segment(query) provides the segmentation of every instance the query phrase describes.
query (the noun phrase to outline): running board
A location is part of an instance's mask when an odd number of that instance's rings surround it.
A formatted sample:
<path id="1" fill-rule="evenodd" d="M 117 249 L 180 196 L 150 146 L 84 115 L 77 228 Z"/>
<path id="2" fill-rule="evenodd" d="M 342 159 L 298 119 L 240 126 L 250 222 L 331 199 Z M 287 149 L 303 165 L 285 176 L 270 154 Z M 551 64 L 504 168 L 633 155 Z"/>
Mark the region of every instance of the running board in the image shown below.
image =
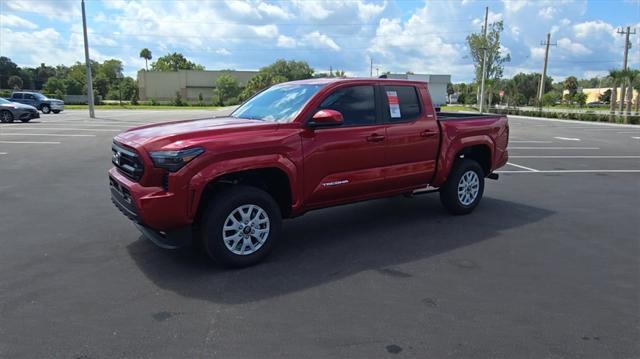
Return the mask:
<path id="1" fill-rule="evenodd" d="M 415 190 L 413 192 L 409 193 L 408 193 L 404 196 L 411 197 L 412 197 L 420 195 L 434 193 L 439 191 L 439 188 L 436 188 L 428 186 L 427 187 Z"/>

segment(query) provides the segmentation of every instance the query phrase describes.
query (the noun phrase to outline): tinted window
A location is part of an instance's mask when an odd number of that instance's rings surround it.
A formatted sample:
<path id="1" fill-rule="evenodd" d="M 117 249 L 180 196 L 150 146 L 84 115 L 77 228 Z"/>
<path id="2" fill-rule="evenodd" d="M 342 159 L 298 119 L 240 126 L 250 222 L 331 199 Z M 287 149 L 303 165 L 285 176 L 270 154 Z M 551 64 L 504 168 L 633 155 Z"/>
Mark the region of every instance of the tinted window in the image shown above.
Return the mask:
<path id="1" fill-rule="evenodd" d="M 324 100 L 320 106 L 321 109 L 332 109 L 342 113 L 344 120 L 344 125 L 366 125 L 376 123 L 375 99 L 373 86 L 355 86 L 337 90 L 332 93 Z"/>
<path id="2" fill-rule="evenodd" d="M 384 86 L 384 89 L 388 105 L 388 120 L 392 122 L 413 120 L 420 115 L 421 111 L 418 95 L 414 86 Z"/>
<path id="3" fill-rule="evenodd" d="M 13 93 L 12 96 L 12 98 L 17 99 L 22 99 L 23 97 L 22 98 L 22 93 Z"/>
<path id="4" fill-rule="evenodd" d="M 24 94 L 24 98 L 27 99 L 35 99 L 35 97 L 31 94 Z"/>

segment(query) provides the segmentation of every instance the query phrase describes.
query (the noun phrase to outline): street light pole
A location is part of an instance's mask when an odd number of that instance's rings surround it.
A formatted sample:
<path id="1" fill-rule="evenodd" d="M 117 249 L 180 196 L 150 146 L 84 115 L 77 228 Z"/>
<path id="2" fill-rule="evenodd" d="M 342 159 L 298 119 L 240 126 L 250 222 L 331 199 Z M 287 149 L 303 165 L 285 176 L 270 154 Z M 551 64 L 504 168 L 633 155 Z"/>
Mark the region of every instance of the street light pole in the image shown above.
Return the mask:
<path id="1" fill-rule="evenodd" d="M 90 61 L 89 52 L 87 30 L 86 22 L 85 5 L 84 0 L 81 1 L 82 13 L 83 27 L 84 43 L 84 47 L 86 67 L 87 87 L 87 95 L 89 110 L 89 114 L 90 118 L 95 118 L 94 103 L 93 93 L 92 78 L 91 65 Z"/>

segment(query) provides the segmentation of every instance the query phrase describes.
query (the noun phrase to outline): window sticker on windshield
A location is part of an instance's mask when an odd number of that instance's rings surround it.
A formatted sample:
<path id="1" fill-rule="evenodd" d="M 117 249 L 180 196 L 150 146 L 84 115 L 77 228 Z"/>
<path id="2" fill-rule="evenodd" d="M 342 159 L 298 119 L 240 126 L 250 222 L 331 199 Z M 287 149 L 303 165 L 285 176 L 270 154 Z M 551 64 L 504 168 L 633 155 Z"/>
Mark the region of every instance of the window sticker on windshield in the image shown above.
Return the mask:
<path id="1" fill-rule="evenodd" d="M 401 117 L 401 113 L 400 109 L 398 96 L 396 91 L 386 91 L 389 106 L 390 114 L 391 118 L 399 118 Z"/>

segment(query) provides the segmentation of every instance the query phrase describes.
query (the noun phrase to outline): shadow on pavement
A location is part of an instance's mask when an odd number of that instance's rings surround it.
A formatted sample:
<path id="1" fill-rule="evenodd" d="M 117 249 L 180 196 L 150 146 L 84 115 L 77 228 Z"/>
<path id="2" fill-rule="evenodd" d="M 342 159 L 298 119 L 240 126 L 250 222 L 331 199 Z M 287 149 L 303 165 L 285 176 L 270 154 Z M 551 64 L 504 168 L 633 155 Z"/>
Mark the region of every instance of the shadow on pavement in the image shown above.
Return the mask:
<path id="1" fill-rule="evenodd" d="M 205 257 L 192 250 L 172 251 L 161 250 L 142 237 L 127 247 L 129 253 L 144 274 L 160 288 L 185 296 L 228 304 L 250 302 L 298 291 L 324 284 L 365 271 L 375 270 L 384 275 L 412 276 L 392 267 L 400 264 L 428 258 L 432 256 L 496 237 L 502 231 L 540 221 L 554 212 L 508 201 L 485 198 L 473 214 L 465 216 L 452 216 L 445 212 L 435 197 L 409 199 L 397 197 L 328 209 L 309 213 L 296 219 L 285 221 L 283 228 L 283 238 L 265 261 L 253 267 L 237 270 L 224 269 L 211 264 Z"/>

